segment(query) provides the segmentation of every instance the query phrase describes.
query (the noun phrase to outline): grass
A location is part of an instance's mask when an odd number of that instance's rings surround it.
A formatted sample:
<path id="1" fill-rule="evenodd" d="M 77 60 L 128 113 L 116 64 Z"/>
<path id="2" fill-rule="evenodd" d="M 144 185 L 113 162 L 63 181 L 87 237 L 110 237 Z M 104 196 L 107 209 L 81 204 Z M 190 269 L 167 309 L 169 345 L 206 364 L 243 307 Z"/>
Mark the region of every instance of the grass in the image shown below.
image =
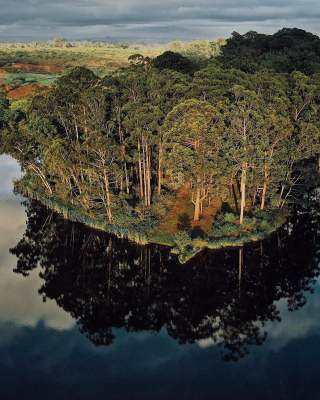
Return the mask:
<path id="1" fill-rule="evenodd" d="M 144 224 L 137 224 L 136 221 L 132 223 L 128 223 L 109 224 L 103 216 L 89 216 L 81 207 L 63 202 L 62 200 L 53 196 L 49 197 L 45 193 L 34 187 L 33 180 L 28 176 L 26 176 L 20 180 L 15 182 L 15 190 L 24 196 L 38 201 L 48 208 L 56 212 L 61 215 L 67 220 L 74 222 L 78 222 L 90 227 L 91 228 L 113 234 L 119 238 L 125 238 L 142 245 L 149 243 L 148 234 L 147 234 L 150 230 L 150 226 L 144 226 Z"/>
<path id="2" fill-rule="evenodd" d="M 164 44 L 148 44 L 93 42 L 68 42 L 62 39 L 37 43 L 0 43 L 0 83 L 8 93 L 13 90 L 8 98 L 16 100 L 31 97 L 38 93 L 42 87 L 50 86 L 61 74 L 75 67 L 82 66 L 90 69 L 99 76 L 102 77 L 120 68 L 126 67 L 129 63 L 128 59 L 131 55 L 139 53 L 147 57 L 154 58 L 167 50 L 176 51 L 198 62 L 204 61 L 219 54 L 221 46 L 224 44 L 224 40 L 219 39 L 215 41 L 202 40 L 186 42 L 172 42 Z"/>
<path id="3" fill-rule="evenodd" d="M 57 79 L 59 75 L 31 73 L 18 72 L 12 73 L 11 72 L 6 74 L 0 79 L 7 85 L 12 86 L 21 86 L 25 84 L 36 83 L 47 86 L 50 85 Z"/>
<path id="4" fill-rule="evenodd" d="M 214 41 L 202 40 L 183 42 L 179 41 L 160 44 L 124 43 L 92 42 L 85 42 L 77 41 L 73 42 L 59 41 L 54 41 L 34 43 L 0 43 L 0 67 L 16 63 L 42 64 L 62 67 L 66 69 L 78 66 L 84 66 L 89 68 L 99 75 L 104 75 L 107 73 L 128 65 L 128 57 L 138 53 L 153 58 L 168 50 L 176 51 L 192 59 L 203 60 L 216 56 L 219 52 L 221 47 L 226 41 L 219 39 Z"/>
<path id="5" fill-rule="evenodd" d="M 68 48 L 64 47 L 58 48 L 46 43 L 35 45 L 21 44 L 0 44 L 0 66 L 3 67 L 12 63 L 24 63 L 37 64 L 56 65 L 66 69 L 78 66 L 85 66 L 102 75 L 122 67 L 128 65 L 128 57 L 133 54 L 140 53 L 145 56 L 154 57 L 160 54 L 164 50 L 162 46 L 152 46 L 136 45 L 126 46 L 107 44 L 100 46 L 94 44 L 86 45 L 80 43 Z"/>
<path id="6" fill-rule="evenodd" d="M 100 45 L 92 43 L 89 44 L 79 43 L 74 44 L 73 47 L 64 47 L 58 48 L 49 43 L 33 44 L 17 43 L 19 44 L 0 43 L 0 84 L 5 85 L 7 93 L 13 89 L 24 88 L 21 92 L 13 93 L 11 98 L 23 98 L 28 96 L 34 94 L 35 88 L 28 88 L 28 85 L 36 84 L 41 86 L 50 86 L 60 76 L 62 72 L 77 66 L 83 66 L 92 70 L 101 77 L 115 70 L 128 65 L 128 57 L 138 52 L 146 56 L 153 57 L 158 55 L 163 51 L 162 47 L 135 45 L 127 46 L 107 44 Z"/>
<path id="7" fill-rule="evenodd" d="M 206 232 L 203 237 L 195 236 L 194 232 L 180 231 L 173 233 L 161 230 L 161 225 L 155 226 L 155 221 L 140 221 L 136 218 L 128 217 L 115 218 L 115 224 L 109 224 L 103 216 L 91 216 L 86 213 L 78 206 L 67 204 L 59 199 L 54 197 L 49 197 L 38 189 L 33 183 L 32 178 L 26 176 L 15 183 L 15 188 L 17 192 L 29 198 L 39 201 L 45 206 L 58 213 L 68 220 L 81 223 L 91 228 L 112 234 L 120 238 L 124 238 L 134 242 L 140 245 L 153 244 L 163 245 L 171 248 L 172 253 L 177 255 L 182 264 L 186 263 L 204 249 L 215 250 L 228 247 L 241 247 L 248 243 L 262 240 L 278 229 L 286 222 L 287 216 L 284 211 L 276 210 L 269 212 L 258 212 L 245 219 L 245 223 L 241 226 L 237 221 L 237 216 L 233 214 L 220 214 L 215 220 L 211 232 Z"/>
<path id="8" fill-rule="evenodd" d="M 182 263 L 186 262 L 204 249 L 214 250 L 231 247 L 242 247 L 246 244 L 260 241 L 266 238 L 285 224 L 287 217 L 286 213 L 282 211 L 281 212 L 275 211 L 277 212 L 269 212 L 269 221 L 268 225 L 257 224 L 251 231 L 244 232 L 239 226 L 235 229 L 233 235 L 217 237 L 206 237 L 203 239 L 195 239 L 191 241 L 191 247 L 184 252 L 180 252 L 179 258 Z M 261 220 L 265 222 L 265 219 Z"/>

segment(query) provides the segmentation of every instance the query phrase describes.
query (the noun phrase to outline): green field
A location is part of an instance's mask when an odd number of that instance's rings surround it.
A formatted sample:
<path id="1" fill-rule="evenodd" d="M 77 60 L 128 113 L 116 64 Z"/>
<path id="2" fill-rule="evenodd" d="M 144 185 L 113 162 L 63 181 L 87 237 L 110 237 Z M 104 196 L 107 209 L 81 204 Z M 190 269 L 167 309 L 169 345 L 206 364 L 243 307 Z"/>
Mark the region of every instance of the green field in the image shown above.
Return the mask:
<path id="1" fill-rule="evenodd" d="M 60 43 L 53 42 L 37 43 L 0 43 L 0 67 L 5 67 L 13 63 L 23 63 L 52 65 L 62 67 L 66 69 L 78 66 L 85 66 L 91 69 L 96 73 L 102 75 L 121 67 L 128 65 L 128 56 L 138 53 L 152 58 L 157 56 L 167 50 L 176 51 L 191 58 L 201 58 L 206 59 L 216 55 L 219 51 L 223 40 L 211 41 L 204 41 L 180 42 L 174 42 L 163 44 L 154 44 L 150 45 L 142 44 L 127 44 L 99 42 L 76 42 L 70 43 L 66 42 Z"/>
<path id="2" fill-rule="evenodd" d="M 25 84 L 36 83 L 47 86 L 51 84 L 56 80 L 59 75 L 52 74 L 52 75 L 48 74 L 30 73 L 19 72 L 15 73 L 9 73 L 7 74 L 2 77 L 2 81 L 7 85 L 11 86 L 12 87 L 19 87 L 25 85 Z"/>

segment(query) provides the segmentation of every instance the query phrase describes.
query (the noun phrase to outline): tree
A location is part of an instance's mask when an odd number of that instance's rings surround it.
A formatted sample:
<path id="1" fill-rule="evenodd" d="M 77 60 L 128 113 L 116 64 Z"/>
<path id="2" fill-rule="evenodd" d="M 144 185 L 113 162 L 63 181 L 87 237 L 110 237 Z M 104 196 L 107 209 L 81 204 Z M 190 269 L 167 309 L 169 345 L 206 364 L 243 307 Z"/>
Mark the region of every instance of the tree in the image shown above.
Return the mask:
<path id="1" fill-rule="evenodd" d="M 164 130 L 165 132 L 164 137 L 166 159 L 165 162 L 167 166 L 166 173 L 171 184 L 176 188 L 180 186 L 189 185 L 191 189 L 191 199 L 194 206 L 194 221 L 199 221 L 201 213 L 203 201 L 207 198 L 215 176 L 220 173 L 219 168 L 219 152 L 221 148 L 221 142 L 223 126 L 221 117 L 217 109 L 207 102 L 191 99 L 178 104 L 169 114 L 165 122 Z"/>
<path id="2" fill-rule="evenodd" d="M 113 223 L 113 196 L 112 189 L 117 179 L 118 171 L 117 162 L 120 158 L 118 153 L 119 149 L 116 143 L 111 137 L 107 137 L 97 134 L 92 134 L 88 140 L 84 144 L 87 152 L 86 163 L 88 178 L 92 189 L 91 192 L 91 196 L 102 203 L 109 223 Z"/>
<path id="3" fill-rule="evenodd" d="M 198 66 L 179 53 L 166 52 L 152 61 L 140 54 L 129 56 L 130 65 L 99 78 L 90 70 L 80 67 L 68 72 L 57 80 L 47 93 L 36 97 L 21 109 L 17 104 L 12 108 L 4 95 L 0 95 L 0 128 L 2 151 L 8 151 L 17 157 L 28 172 L 26 179 L 48 195 L 79 207 L 84 214 L 117 224 L 121 215 L 128 219 L 138 215 L 152 225 L 155 219 L 159 220 L 182 194 L 187 194 L 194 208 L 194 221 L 198 221 L 213 198 L 219 203 L 226 202 L 231 206 L 233 200 L 243 225 L 246 211 L 266 210 L 283 206 L 292 198 L 298 183 L 305 178 L 303 170 L 317 159 L 320 172 L 320 106 L 319 74 L 311 74 L 317 69 L 308 56 L 310 71 L 296 59 L 307 49 L 317 59 L 319 39 L 301 30 L 284 30 L 275 35 L 262 35 L 252 31 L 242 35 L 234 33 L 222 50 L 221 57 L 203 60 Z M 196 47 L 200 53 L 207 52 L 209 45 L 196 42 L 184 48 L 186 54 Z M 298 70 L 288 74 L 280 71 Z M 299 45 L 296 53 L 294 43 Z M 295 63 L 289 66 L 291 58 Z"/>
<path id="4" fill-rule="evenodd" d="M 78 67 L 59 78 L 55 87 L 50 92 L 48 96 L 36 102 L 33 108 L 41 117 L 48 118 L 52 124 L 56 127 L 58 134 L 62 137 L 67 137 L 69 141 L 79 141 L 83 140 L 84 130 L 83 124 L 81 120 L 85 118 L 85 108 L 80 102 L 84 92 L 96 86 L 99 81 L 92 71 L 82 67 Z"/>
<path id="5" fill-rule="evenodd" d="M 14 121 L 13 114 L 10 110 L 10 103 L 7 97 L 5 92 L 0 88 L 0 151 L 3 146 L 5 146 L 5 137 L 8 133 L 8 129 L 7 129 L 10 124 L 10 121 Z"/>
<path id="6" fill-rule="evenodd" d="M 143 67 L 146 71 L 150 69 L 152 63 L 150 57 L 144 57 L 143 55 L 139 54 L 134 54 L 130 56 L 129 56 L 128 60 L 132 66 Z"/>
<path id="7" fill-rule="evenodd" d="M 149 96 L 149 101 L 158 108 L 159 113 L 158 117 L 160 126 L 158 130 L 158 134 L 156 139 L 157 143 L 157 192 L 160 196 L 162 187 L 163 175 L 163 164 L 164 152 L 163 143 L 162 124 L 168 114 L 173 108 L 176 105 L 189 95 L 191 80 L 191 78 L 184 74 L 171 70 L 153 70 L 148 76 L 148 85 L 150 89 Z"/>
<path id="8" fill-rule="evenodd" d="M 234 86 L 232 90 L 233 94 L 230 104 L 226 104 L 226 118 L 227 122 L 225 148 L 224 150 L 229 163 L 233 171 L 233 176 L 237 181 L 240 174 L 240 193 L 241 197 L 240 204 L 240 224 L 243 224 L 245 210 L 247 205 L 248 185 L 254 183 L 254 174 L 260 163 L 263 153 L 262 145 L 265 139 L 266 127 L 266 113 L 262 99 L 253 90 L 248 90 L 241 86 Z"/>
<path id="9" fill-rule="evenodd" d="M 320 40 L 317 36 L 299 29 L 284 28 L 273 35 L 258 34 L 257 32 L 248 32 L 243 35 L 234 32 L 231 38 L 227 39 L 226 45 L 222 47 L 219 59 L 226 68 L 234 67 L 245 72 L 253 73 L 259 70 L 268 69 L 278 72 L 285 73 L 290 73 L 294 71 L 299 71 L 309 75 L 319 72 L 320 50 Z"/>
<path id="10" fill-rule="evenodd" d="M 181 54 L 170 51 L 167 51 L 162 54 L 153 60 L 153 66 L 159 70 L 168 69 L 183 73 L 190 74 L 194 73 L 197 69 L 196 65 L 186 57 L 182 56 Z"/>

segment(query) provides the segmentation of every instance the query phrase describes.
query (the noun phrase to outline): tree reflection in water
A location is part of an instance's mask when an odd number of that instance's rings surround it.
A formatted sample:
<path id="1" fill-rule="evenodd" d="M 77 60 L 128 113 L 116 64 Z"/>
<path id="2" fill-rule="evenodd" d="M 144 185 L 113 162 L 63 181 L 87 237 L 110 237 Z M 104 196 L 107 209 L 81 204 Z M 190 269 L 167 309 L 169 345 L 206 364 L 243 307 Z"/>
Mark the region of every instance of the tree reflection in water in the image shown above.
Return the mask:
<path id="1" fill-rule="evenodd" d="M 264 242 L 238 249 L 203 253 L 185 265 L 181 265 L 169 251 L 159 246 L 138 246 L 86 228 L 78 224 L 68 222 L 34 202 L 27 202 L 28 225 L 24 236 L 12 251 L 18 258 L 16 272 L 27 276 L 30 271 L 39 267 L 43 285 L 39 291 L 44 301 L 48 298 L 56 300 L 57 304 L 76 319 L 81 331 L 96 345 L 109 345 L 114 341 L 113 328 L 124 328 L 128 331 L 159 330 L 165 326 L 169 335 L 181 343 L 191 343 L 204 339 L 209 339 L 221 346 L 223 357 L 227 360 L 237 360 L 247 354 L 250 345 L 260 345 L 266 340 L 265 324 L 269 321 L 281 320 L 276 301 L 287 298 L 288 309 L 293 311 L 305 305 L 305 292 L 310 291 L 319 273 L 318 251 L 317 214 L 296 214 L 294 224 L 289 223 L 287 227 Z"/>

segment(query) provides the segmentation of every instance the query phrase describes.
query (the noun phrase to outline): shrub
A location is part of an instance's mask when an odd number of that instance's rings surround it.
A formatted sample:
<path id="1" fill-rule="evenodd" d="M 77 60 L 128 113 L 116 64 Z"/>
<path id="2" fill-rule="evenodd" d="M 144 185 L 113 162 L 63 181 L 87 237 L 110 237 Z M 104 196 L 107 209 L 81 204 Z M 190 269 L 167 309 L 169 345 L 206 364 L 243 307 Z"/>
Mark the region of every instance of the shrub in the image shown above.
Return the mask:
<path id="1" fill-rule="evenodd" d="M 181 54 L 170 51 L 167 51 L 162 54 L 154 59 L 153 64 L 158 70 L 169 69 L 174 70 L 178 72 L 185 73 L 192 73 L 197 70 L 197 66 L 190 60 L 186 57 L 182 56 Z"/>
<path id="2" fill-rule="evenodd" d="M 173 240 L 175 246 L 178 251 L 179 255 L 181 253 L 184 253 L 189 250 L 192 249 L 192 240 L 188 233 L 185 231 L 180 231 L 174 235 Z"/>

